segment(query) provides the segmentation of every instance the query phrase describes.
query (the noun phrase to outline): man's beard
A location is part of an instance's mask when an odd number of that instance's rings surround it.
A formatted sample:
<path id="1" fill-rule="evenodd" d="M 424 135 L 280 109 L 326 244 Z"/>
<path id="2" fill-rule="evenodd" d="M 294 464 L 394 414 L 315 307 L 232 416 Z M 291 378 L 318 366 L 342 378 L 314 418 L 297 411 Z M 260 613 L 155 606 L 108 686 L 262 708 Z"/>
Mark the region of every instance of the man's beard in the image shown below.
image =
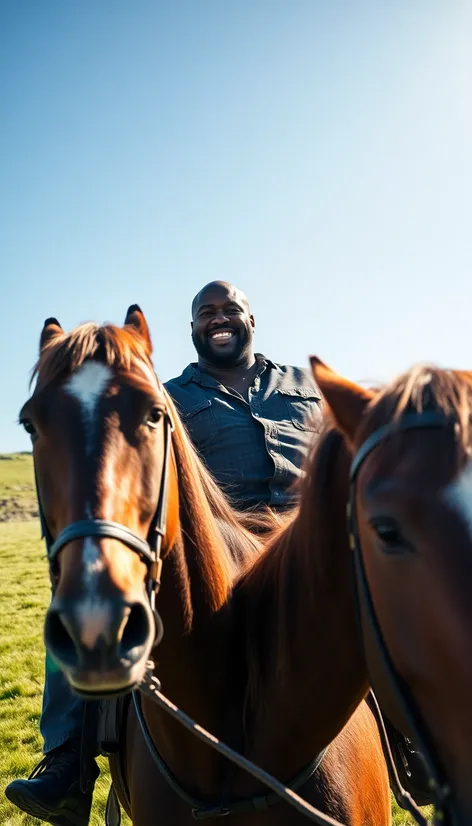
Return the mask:
<path id="1" fill-rule="evenodd" d="M 245 353 L 250 347 L 252 336 L 248 329 L 244 327 L 235 330 L 231 328 L 233 338 L 227 352 L 225 347 L 220 347 L 212 344 L 208 333 L 203 334 L 192 331 L 192 340 L 197 353 L 201 359 L 210 364 L 223 367 L 234 367 L 238 365 Z M 230 328 L 221 328 L 221 330 Z M 216 332 L 214 328 L 212 332 Z"/>

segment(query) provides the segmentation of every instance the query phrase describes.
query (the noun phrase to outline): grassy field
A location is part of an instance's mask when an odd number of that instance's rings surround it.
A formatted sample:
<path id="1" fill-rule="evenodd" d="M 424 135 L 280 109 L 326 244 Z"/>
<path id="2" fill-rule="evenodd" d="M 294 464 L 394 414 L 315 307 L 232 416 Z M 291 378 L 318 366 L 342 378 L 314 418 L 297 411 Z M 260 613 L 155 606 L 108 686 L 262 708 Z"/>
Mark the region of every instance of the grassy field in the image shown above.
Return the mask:
<path id="1" fill-rule="evenodd" d="M 28 454 L 0 454 L 0 522 L 11 521 L 23 521 L 38 517 L 37 505 L 34 487 L 34 481 L 32 469 L 32 457 Z"/>
<path id="2" fill-rule="evenodd" d="M 11 455 L 0 455 L 0 567 L 2 574 L 0 582 L 0 826 L 38 826 L 40 822 L 21 813 L 6 800 L 2 790 L 14 777 L 27 777 L 33 767 L 41 758 L 41 742 L 39 727 L 44 669 L 44 651 L 42 632 L 45 612 L 50 596 L 49 581 L 44 546 L 40 539 L 39 521 L 33 517 L 37 513 L 31 456 L 23 454 Z M 104 809 L 110 781 L 105 758 L 99 758 L 102 773 L 97 783 L 90 826 L 104 825 Z M 122 823 L 130 824 L 125 816 Z"/>
<path id="3" fill-rule="evenodd" d="M 11 497 L 21 502 L 13 508 L 4 507 L 4 514 L 10 513 L 10 517 L 0 518 L 0 566 L 2 573 L 0 584 L 0 786 L 0 826 L 39 826 L 39 821 L 22 814 L 5 799 L 3 789 L 14 777 L 26 777 L 41 757 L 41 743 L 39 727 L 44 668 L 44 649 L 42 639 L 43 620 L 50 594 L 44 547 L 39 537 L 39 522 L 32 519 L 32 496 L 34 499 L 31 456 L 20 455 L 0 458 L 0 497 L 2 501 Z M 97 784 L 90 826 L 102 826 L 104 822 L 104 808 L 109 786 L 109 777 L 105 759 L 100 758 L 102 772 Z M 393 804 L 394 826 L 406 826 L 412 822 L 407 815 Z M 26 521 L 20 521 L 22 500 L 24 504 Z M 128 819 L 123 817 L 123 826 L 130 823 Z"/>
<path id="4" fill-rule="evenodd" d="M 43 546 L 39 538 L 39 523 L 35 522 L 12 522 L 0 524 L 0 565 L 3 572 L 0 588 L 0 754 L 0 825 L 5 826 L 36 826 L 40 822 L 22 814 L 5 799 L 3 790 L 9 781 L 16 777 L 26 777 L 41 757 L 41 743 L 39 727 L 44 668 L 44 649 L 42 639 L 44 616 L 49 599 L 49 582 Z M 99 761 L 103 770 L 97 784 L 90 826 L 104 825 L 104 809 L 109 786 L 109 777 L 105 759 Z M 123 823 L 130 823 L 125 817 Z"/>

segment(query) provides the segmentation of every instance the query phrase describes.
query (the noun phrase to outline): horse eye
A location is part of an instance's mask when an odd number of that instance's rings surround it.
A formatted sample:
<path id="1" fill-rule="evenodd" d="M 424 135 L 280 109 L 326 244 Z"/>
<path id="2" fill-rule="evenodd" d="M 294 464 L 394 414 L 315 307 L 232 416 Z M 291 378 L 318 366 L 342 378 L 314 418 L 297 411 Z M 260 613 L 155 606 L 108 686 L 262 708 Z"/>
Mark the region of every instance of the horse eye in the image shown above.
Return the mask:
<path id="1" fill-rule="evenodd" d="M 24 427 L 25 431 L 32 437 L 30 438 L 37 436 L 37 432 L 33 424 L 30 420 L 26 419 L 22 419 L 21 421 L 20 419 L 20 424 Z"/>
<path id="2" fill-rule="evenodd" d="M 148 426 L 152 428 L 156 426 L 162 418 L 163 412 L 160 407 L 155 406 L 151 410 L 147 416 L 146 422 Z"/>
<path id="3" fill-rule="evenodd" d="M 377 536 L 387 551 L 394 552 L 399 552 L 406 549 L 409 550 L 410 548 L 409 544 L 402 534 L 399 528 L 393 520 L 381 519 L 377 520 L 372 520 L 371 525 Z"/>

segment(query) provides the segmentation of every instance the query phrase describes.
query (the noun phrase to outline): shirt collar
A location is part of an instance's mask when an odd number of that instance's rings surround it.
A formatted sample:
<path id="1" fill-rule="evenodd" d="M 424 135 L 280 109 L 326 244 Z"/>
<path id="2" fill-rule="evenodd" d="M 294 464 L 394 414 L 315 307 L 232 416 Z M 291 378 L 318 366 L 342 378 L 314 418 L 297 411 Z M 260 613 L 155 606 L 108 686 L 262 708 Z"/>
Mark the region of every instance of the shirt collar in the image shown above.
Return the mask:
<path id="1" fill-rule="evenodd" d="M 212 379 L 212 381 L 216 381 L 210 376 L 202 373 L 197 363 L 190 363 L 184 370 L 181 376 L 181 384 L 185 385 L 193 381 L 201 385 L 202 380 Z M 280 369 L 276 363 L 259 353 L 255 353 L 255 358 L 259 368 L 264 368 L 269 367 L 276 370 Z"/>
<path id="2" fill-rule="evenodd" d="M 255 356 L 257 363 L 264 367 L 268 366 L 272 369 L 279 370 L 279 366 L 270 359 L 260 353 L 256 353 Z"/>

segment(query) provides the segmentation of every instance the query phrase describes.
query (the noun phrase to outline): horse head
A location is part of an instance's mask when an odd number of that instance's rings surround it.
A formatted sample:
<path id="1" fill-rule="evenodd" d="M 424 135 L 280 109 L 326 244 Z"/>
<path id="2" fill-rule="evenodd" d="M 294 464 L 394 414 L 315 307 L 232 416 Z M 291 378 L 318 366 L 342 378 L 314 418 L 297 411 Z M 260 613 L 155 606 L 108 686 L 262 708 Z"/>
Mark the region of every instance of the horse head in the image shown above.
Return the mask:
<path id="1" fill-rule="evenodd" d="M 178 503 L 176 473 L 171 444 L 172 417 L 167 396 L 151 365 L 152 346 L 147 323 L 138 305 L 128 309 L 124 326 L 85 324 L 66 334 L 56 319 L 48 318 L 41 333 L 39 358 L 34 372 L 36 383 L 34 391 L 20 412 L 20 421 L 32 438 L 37 489 L 43 530 L 46 539 L 54 594 L 45 623 L 45 645 L 76 691 L 84 694 L 127 691 L 141 679 L 156 633 L 153 603 L 159 580 L 160 560 L 173 544 L 178 524 Z"/>
<path id="2" fill-rule="evenodd" d="M 438 808 L 445 810 L 447 823 L 472 823 L 472 786 L 469 779 L 472 766 L 472 658 L 470 648 L 472 634 L 472 466 L 470 458 L 470 424 L 472 409 L 472 374 L 417 366 L 376 394 L 348 381 L 314 358 L 311 366 L 338 428 L 352 452 L 350 507 L 351 546 L 354 554 L 360 619 L 367 662 L 373 687 L 387 716 L 406 735 L 411 737 L 424 757 Z"/>

